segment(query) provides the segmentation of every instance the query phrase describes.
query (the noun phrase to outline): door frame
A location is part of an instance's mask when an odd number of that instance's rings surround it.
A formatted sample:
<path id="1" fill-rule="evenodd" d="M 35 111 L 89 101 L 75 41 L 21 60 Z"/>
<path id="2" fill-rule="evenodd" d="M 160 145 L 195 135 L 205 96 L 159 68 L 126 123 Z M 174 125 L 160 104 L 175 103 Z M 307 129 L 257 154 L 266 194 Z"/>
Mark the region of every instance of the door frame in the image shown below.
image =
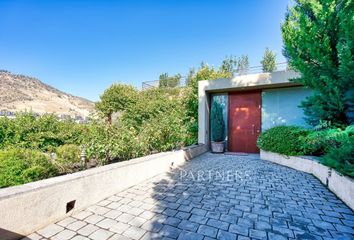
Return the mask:
<path id="1" fill-rule="evenodd" d="M 262 89 L 254 89 L 250 90 L 246 90 L 234 91 L 229 91 L 228 94 L 228 116 L 229 118 L 231 109 L 230 98 L 230 94 L 234 94 L 241 93 L 239 94 L 255 93 L 259 93 L 259 111 L 260 115 L 258 120 L 259 122 L 259 130 L 258 134 L 261 134 L 262 130 Z M 231 135 L 230 126 L 230 119 L 228 119 L 228 149 L 230 149 L 230 133 Z M 258 154 L 260 150 L 257 146 L 258 150 Z"/>

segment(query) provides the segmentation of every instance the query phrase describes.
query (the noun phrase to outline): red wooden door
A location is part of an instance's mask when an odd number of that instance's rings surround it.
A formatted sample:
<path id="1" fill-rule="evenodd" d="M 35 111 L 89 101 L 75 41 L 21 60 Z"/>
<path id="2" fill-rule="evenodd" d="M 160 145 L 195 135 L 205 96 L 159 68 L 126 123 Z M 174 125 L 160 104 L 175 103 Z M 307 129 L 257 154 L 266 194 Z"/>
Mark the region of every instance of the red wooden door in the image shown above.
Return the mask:
<path id="1" fill-rule="evenodd" d="M 260 91 L 253 91 L 251 92 L 237 92 L 229 94 L 229 120 L 228 118 L 229 126 L 229 151 L 234 152 L 259 153 L 259 150 L 256 144 L 260 131 L 261 117 L 261 96 Z"/>

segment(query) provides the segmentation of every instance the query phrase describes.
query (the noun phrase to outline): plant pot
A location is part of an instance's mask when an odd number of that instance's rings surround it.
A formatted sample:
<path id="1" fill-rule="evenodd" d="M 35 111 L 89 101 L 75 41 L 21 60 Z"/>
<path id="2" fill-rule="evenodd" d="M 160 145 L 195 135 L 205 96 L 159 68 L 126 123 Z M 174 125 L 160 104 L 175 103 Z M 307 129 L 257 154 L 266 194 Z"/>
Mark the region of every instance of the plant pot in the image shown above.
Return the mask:
<path id="1" fill-rule="evenodd" d="M 224 141 L 220 141 L 222 142 L 211 142 L 211 149 L 213 153 L 223 153 L 224 151 Z"/>

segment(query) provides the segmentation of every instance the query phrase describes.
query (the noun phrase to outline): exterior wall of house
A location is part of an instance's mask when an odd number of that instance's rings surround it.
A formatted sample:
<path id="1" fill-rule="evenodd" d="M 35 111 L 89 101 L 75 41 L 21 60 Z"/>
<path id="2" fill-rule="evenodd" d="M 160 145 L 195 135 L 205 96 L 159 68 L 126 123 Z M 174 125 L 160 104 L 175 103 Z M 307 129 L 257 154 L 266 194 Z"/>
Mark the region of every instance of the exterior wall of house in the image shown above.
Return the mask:
<path id="1" fill-rule="evenodd" d="M 303 111 L 299 106 L 301 101 L 305 100 L 306 97 L 311 95 L 312 91 L 303 87 L 293 87 L 291 88 L 267 89 L 262 90 L 262 115 L 261 119 L 262 127 L 262 131 L 278 125 L 294 125 L 307 127 L 308 126 L 303 118 L 305 117 Z"/>
<path id="2" fill-rule="evenodd" d="M 285 87 L 292 87 L 301 86 L 298 84 L 290 81 L 290 79 L 295 78 L 299 76 L 299 74 L 293 71 L 277 71 L 279 72 L 253 74 L 238 76 L 231 79 L 206 80 L 198 82 L 198 99 L 199 103 L 198 108 L 198 143 L 209 144 L 210 134 L 209 130 L 210 122 L 209 124 L 210 102 L 210 95 L 213 93 L 225 93 L 233 91 L 243 91 L 259 89 L 263 90 L 266 89 L 271 89 Z"/>

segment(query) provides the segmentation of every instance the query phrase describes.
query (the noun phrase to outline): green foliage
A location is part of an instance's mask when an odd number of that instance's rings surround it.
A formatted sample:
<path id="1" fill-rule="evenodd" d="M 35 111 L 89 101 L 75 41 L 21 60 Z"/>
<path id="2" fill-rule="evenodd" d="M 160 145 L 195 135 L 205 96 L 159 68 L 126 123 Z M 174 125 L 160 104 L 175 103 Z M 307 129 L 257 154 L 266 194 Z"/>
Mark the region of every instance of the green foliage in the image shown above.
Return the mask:
<path id="1" fill-rule="evenodd" d="M 353 19 L 354 5 L 352 0 L 321 0 L 317 1 L 297 0 L 294 5 L 288 11 L 285 22 L 282 26 L 282 33 L 284 44 L 284 53 L 288 59 L 290 66 L 294 69 L 301 73 L 301 77 L 295 80 L 314 90 L 314 94 L 303 102 L 301 106 L 304 108 L 304 112 L 307 116 L 307 122 L 314 126 L 318 124 L 320 120 L 330 121 L 335 126 L 344 126 L 353 123 L 354 119 L 354 89 L 354 63 L 353 59 L 354 43 L 354 23 Z"/>
<path id="2" fill-rule="evenodd" d="M 100 101 L 96 105 L 96 109 L 100 111 L 103 115 L 107 119 L 110 124 L 112 120 L 112 113 L 123 111 L 131 106 L 135 104 L 138 93 L 136 89 L 130 85 L 120 84 L 114 84 L 104 91 L 103 95 L 100 96 Z"/>
<path id="3" fill-rule="evenodd" d="M 13 146 L 24 148 L 37 149 L 43 151 L 50 151 L 59 146 L 67 143 L 76 144 L 80 144 L 86 131 L 86 125 L 81 124 L 77 124 L 71 120 L 59 121 L 55 115 L 47 114 L 37 117 L 30 113 L 18 113 L 15 119 L 9 119 L 5 117 L 0 118 L 0 148 L 12 147 Z"/>
<path id="4" fill-rule="evenodd" d="M 329 151 L 329 148 L 338 144 L 338 140 L 336 136 L 337 135 L 342 131 L 339 129 L 328 129 L 326 130 L 312 131 L 306 136 L 304 140 L 303 147 L 304 154 L 309 155 L 321 156 L 322 155 Z"/>
<path id="5" fill-rule="evenodd" d="M 303 155 L 304 154 L 303 150 L 304 138 L 308 135 L 309 131 L 303 128 L 294 126 L 278 126 L 267 130 L 260 135 L 257 142 L 258 147 L 263 150 L 277 153 L 289 156 Z"/>
<path id="6" fill-rule="evenodd" d="M 302 154 L 320 156 L 323 164 L 328 166 L 343 174 L 354 177 L 354 126 L 352 125 L 343 130 L 338 128 L 334 129 L 314 130 L 306 130 L 298 127 L 288 126 L 275 127 L 268 130 L 261 134 L 258 140 L 258 145 L 262 150 L 274 152 L 286 155 L 304 155 Z"/>
<path id="7" fill-rule="evenodd" d="M 262 61 L 261 59 L 262 68 L 263 72 L 274 72 L 272 71 L 276 70 L 276 54 L 272 52 L 269 48 L 266 48 L 265 52 L 264 53 Z"/>
<path id="8" fill-rule="evenodd" d="M 61 173 L 70 173 L 79 170 L 83 167 L 80 162 L 80 153 L 81 153 L 80 149 L 77 145 L 71 144 L 66 144 L 56 148 L 55 152 L 56 154 L 55 164 Z"/>
<path id="9" fill-rule="evenodd" d="M 168 87 L 172 88 L 176 87 L 180 85 L 180 81 L 182 76 L 179 74 L 177 74 L 173 76 L 169 76 L 168 73 L 164 73 L 159 76 L 159 86 L 160 88 L 164 88 Z"/>
<path id="10" fill-rule="evenodd" d="M 4 150 L 0 150 L 0 187 L 5 187 L 10 186 L 17 185 L 46 178 L 54 176 L 58 174 L 58 172 L 54 165 L 50 162 L 49 158 L 41 152 L 33 150 L 16 148 L 12 148 Z"/>
<path id="11" fill-rule="evenodd" d="M 220 142 L 224 140 L 224 128 L 225 126 L 223 116 L 223 109 L 219 102 L 217 101 L 213 101 L 210 114 L 211 118 L 211 140 L 216 142 Z"/>
<path id="12" fill-rule="evenodd" d="M 185 114 L 184 121 L 185 124 L 190 137 L 188 138 L 190 139 L 189 143 L 197 143 L 198 125 L 198 81 L 205 80 L 212 80 L 224 78 L 230 78 L 233 76 L 233 72 L 227 70 L 229 67 L 222 67 L 218 70 L 212 67 L 210 67 L 206 64 L 202 63 L 199 69 L 196 71 L 193 69 L 191 69 L 188 75 L 187 82 L 187 86 L 183 93 L 184 93 L 183 102 Z M 228 62 L 227 57 L 224 61 Z"/>
<path id="13" fill-rule="evenodd" d="M 332 168 L 345 175 L 347 175 L 351 177 L 354 177 L 354 141 L 353 137 L 352 137 L 349 142 L 344 142 L 339 145 L 341 146 L 329 148 L 329 152 L 324 155 L 322 163 Z"/>
<path id="14" fill-rule="evenodd" d="M 238 60 L 237 67 L 237 71 L 239 74 L 240 75 L 244 75 L 248 73 L 249 67 L 249 62 L 248 55 L 242 55 Z"/>

